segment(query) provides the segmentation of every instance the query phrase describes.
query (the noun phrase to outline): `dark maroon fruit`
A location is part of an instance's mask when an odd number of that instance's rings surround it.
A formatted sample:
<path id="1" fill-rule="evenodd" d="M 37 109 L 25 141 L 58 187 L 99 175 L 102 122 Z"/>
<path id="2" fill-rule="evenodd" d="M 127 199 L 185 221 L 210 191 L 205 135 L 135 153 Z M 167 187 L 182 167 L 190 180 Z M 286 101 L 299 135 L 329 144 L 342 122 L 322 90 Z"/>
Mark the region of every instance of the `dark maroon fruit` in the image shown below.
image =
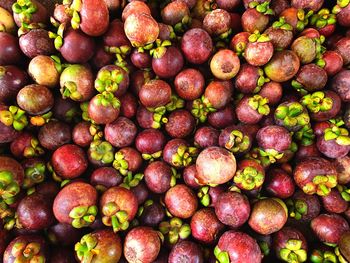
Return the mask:
<path id="1" fill-rule="evenodd" d="M 204 262 L 204 258 L 203 253 L 201 249 L 198 244 L 195 243 L 190 241 L 181 241 L 174 246 L 170 252 L 168 261 L 169 263 L 186 262 L 191 262 L 202 263 Z"/>
<path id="2" fill-rule="evenodd" d="M 216 259 L 225 259 L 229 262 L 243 262 L 245 261 L 255 263 L 260 263 L 262 259 L 262 254 L 258 244 L 252 237 L 245 233 L 232 230 L 225 232 L 220 238 L 218 244 L 215 248 L 214 252 Z"/>
<path id="3" fill-rule="evenodd" d="M 197 64 L 201 64 L 207 61 L 212 52 L 213 46 L 212 40 L 209 34 L 205 30 L 198 28 L 194 28 L 186 32 L 183 37 L 181 43 L 181 48 L 183 53 L 185 57 L 190 63 Z"/>
<path id="4" fill-rule="evenodd" d="M 270 170 L 269 170 L 267 174 L 267 181 L 265 185 L 265 187 L 266 191 L 275 197 L 281 198 L 283 199 L 291 197 L 294 193 L 295 189 L 295 187 L 292 176 L 282 169 L 278 168 L 274 168 Z"/>
<path id="5" fill-rule="evenodd" d="M 166 48 L 165 54 L 155 55 L 153 56 L 157 56 L 152 59 L 152 68 L 156 75 L 157 75 L 162 78 L 168 79 L 169 78 L 175 77 L 180 71 L 183 68 L 184 62 L 183 56 L 178 48 L 172 46 L 168 48 Z"/>
<path id="6" fill-rule="evenodd" d="M 20 225 L 25 229 L 34 230 L 39 230 L 47 228 L 54 222 L 54 218 L 53 213 L 51 208 L 52 206 L 52 200 L 43 195 L 34 193 L 34 194 L 28 196 L 22 199 L 19 204 L 17 210 L 18 221 Z"/>
<path id="7" fill-rule="evenodd" d="M 51 150 L 55 150 L 61 146 L 70 143 L 72 138 L 71 137 L 71 131 L 69 125 L 63 122 L 57 121 L 50 121 L 50 122 L 41 127 L 38 136 L 39 141 L 41 145 L 47 149 Z"/>
<path id="8" fill-rule="evenodd" d="M 162 106 L 164 106 L 171 101 L 171 87 L 165 81 L 161 80 L 152 80 L 144 84 L 139 92 L 139 97 L 142 104 L 146 107 L 152 108 L 156 108 Z"/>
<path id="9" fill-rule="evenodd" d="M 18 41 L 16 37 L 8 33 L 4 32 L 0 32 L 0 65 L 15 65 L 22 61 L 21 60 L 22 53 L 19 46 Z"/>
<path id="10" fill-rule="evenodd" d="M 169 165 L 162 161 L 156 161 L 151 163 L 146 167 L 144 171 L 145 181 L 147 185 L 148 188 L 153 192 L 160 194 L 160 193 L 164 193 L 176 184 L 176 171 L 172 169 Z"/>
<path id="11" fill-rule="evenodd" d="M 233 228 L 237 228 L 241 226 L 248 220 L 250 213 L 250 205 L 247 197 L 237 192 L 227 192 L 220 194 L 217 201 L 215 204 L 215 213 L 219 220 L 224 224 L 229 226 Z"/>
<path id="12" fill-rule="evenodd" d="M 140 217 L 140 220 L 143 225 L 154 227 L 158 226 L 164 219 L 166 215 L 165 212 L 164 208 L 160 203 L 149 200 L 144 205 L 142 213 Z"/>
<path id="13" fill-rule="evenodd" d="M 173 112 L 169 115 L 167 123 L 165 125 L 165 129 L 170 136 L 174 138 L 182 138 L 186 137 L 191 134 L 195 126 L 195 120 L 191 113 L 186 110 L 178 110 Z"/>
<path id="14" fill-rule="evenodd" d="M 47 31 L 43 29 L 35 29 L 30 31 L 26 34 L 21 36 L 19 40 L 19 44 L 22 51 L 27 57 L 32 58 L 33 58 L 39 55 L 50 55 L 54 54 L 55 50 L 54 44 L 52 39 L 49 38 L 49 36 L 48 31 Z"/>
<path id="15" fill-rule="evenodd" d="M 209 126 L 205 126 L 196 130 L 196 132 L 194 136 L 194 139 L 195 145 L 200 147 L 201 148 L 206 148 L 212 146 L 218 146 L 219 136 L 219 131 Z"/>
<path id="16" fill-rule="evenodd" d="M 48 230 L 48 237 L 50 241 L 54 244 L 64 246 L 69 246 L 73 245 L 77 242 L 78 242 L 81 237 L 82 233 L 79 229 L 75 228 L 69 224 L 62 223 L 58 223 L 56 224 L 51 226 Z"/>
<path id="17" fill-rule="evenodd" d="M 348 202 L 344 199 L 343 198 L 340 192 L 336 189 L 332 189 L 330 193 L 326 196 L 322 196 L 321 198 L 323 206 L 326 211 L 330 213 L 338 213 L 338 214 L 342 213 L 346 211 L 348 207 Z"/>
<path id="18" fill-rule="evenodd" d="M 332 244 L 338 244 L 342 234 L 346 231 L 349 231 L 349 225 L 347 221 L 341 216 L 336 214 L 320 214 L 320 215 L 312 220 L 310 225 L 316 236 L 323 242 L 329 243 Z"/>
<path id="19" fill-rule="evenodd" d="M 5 102 L 10 101 L 15 98 L 18 92 L 21 88 L 27 84 L 28 80 L 28 76 L 26 72 L 15 66 L 0 66 L 0 102 Z"/>
<path id="20" fill-rule="evenodd" d="M 350 76 L 350 70 L 344 70 L 336 74 L 332 80 L 332 84 L 331 86 L 333 90 L 337 93 L 344 102 L 349 102 L 350 100 L 349 90 Z"/>

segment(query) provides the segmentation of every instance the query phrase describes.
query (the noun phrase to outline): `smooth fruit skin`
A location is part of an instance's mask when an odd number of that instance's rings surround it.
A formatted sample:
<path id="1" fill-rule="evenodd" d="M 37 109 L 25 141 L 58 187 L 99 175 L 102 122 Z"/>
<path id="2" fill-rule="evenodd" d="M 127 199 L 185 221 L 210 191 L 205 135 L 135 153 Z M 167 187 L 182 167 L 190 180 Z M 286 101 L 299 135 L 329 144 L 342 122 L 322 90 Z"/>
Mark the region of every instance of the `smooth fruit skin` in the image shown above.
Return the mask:
<path id="1" fill-rule="evenodd" d="M 196 211 L 198 206 L 198 202 L 197 198 L 192 190 L 185 185 L 179 184 L 169 189 L 167 192 L 166 191 L 164 202 L 166 206 L 169 211 L 173 216 L 185 219 L 191 217 Z"/>
<path id="2" fill-rule="evenodd" d="M 249 221 L 248 222 L 249 226 L 256 232 L 260 234 L 266 235 L 271 234 L 280 230 L 284 226 L 287 221 L 288 217 L 288 211 L 286 206 L 282 200 L 275 198 L 265 198 L 267 199 L 262 199 L 256 202 L 253 206 Z"/>
<path id="3" fill-rule="evenodd" d="M 280 51 L 275 53 L 271 59 L 266 65 L 264 68 L 265 73 L 267 77 L 274 81 L 279 82 L 283 82 L 287 81 L 291 79 L 296 75 L 298 71 L 300 66 L 300 62 L 298 57 L 293 51 L 287 50 L 283 50 L 285 51 Z"/>
<path id="4" fill-rule="evenodd" d="M 196 164 L 197 171 L 196 178 L 200 184 L 205 185 L 214 185 L 223 184 L 227 182 L 233 178 L 235 174 L 236 170 L 236 160 L 233 154 L 226 150 L 222 148 L 216 146 L 212 146 L 207 148 L 200 153 L 197 159 Z"/>
<path id="5" fill-rule="evenodd" d="M 107 6 L 104 0 L 83 0 L 82 8 L 80 11 L 80 16 L 81 20 L 80 27 L 82 31 L 88 35 L 93 36 L 101 36 L 107 30 L 109 23 L 109 14 Z"/>
<path id="6" fill-rule="evenodd" d="M 348 222 L 341 216 L 336 214 L 322 214 L 312 220 L 310 225 L 312 230 L 319 239 L 323 242 L 331 243 L 334 244 L 338 244 L 340 240 L 342 233 L 343 233 L 350 230 Z"/>
<path id="7" fill-rule="evenodd" d="M 97 193 L 96 189 L 89 184 L 80 181 L 76 181 L 65 186 L 56 196 L 53 205 L 53 211 L 56 218 L 59 222 L 64 223 L 71 224 L 72 219 L 69 214 L 73 208 L 80 206 L 85 206 L 89 207 L 95 205 L 97 201 Z"/>
<path id="8" fill-rule="evenodd" d="M 67 144 L 62 146 L 55 151 L 52 156 L 52 162 L 53 168 L 58 175 L 68 179 L 76 178 L 77 177 L 84 173 L 87 168 L 88 164 L 87 158 L 85 153 L 83 149 L 76 145 L 71 144 Z"/>
<path id="9" fill-rule="evenodd" d="M 200 247 L 197 243 L 190 241 L 185 240 L 178 243 L 173 247 L 169 255 L 168 263 L 190 262 L 197 263 L 202 263 L 204 262 L 204 258 L 203 253 Z"/>
<path id="10" fill-rule="evenodd" d="M 240 263 L 244 262 L 255 263 L 260 263 L 262 259 L 262 255 L 258 244 L 252 237 L 245 233 L 231 230 L 224 233 L 220 238 L 218 244 L 218 248 L 222 251 L 228 252 L 230 261 L 230 263 Z"/>
<path id="11" fill-rule="evenodd" d="M 190 227 L 191 225 L 191 233 L 194 238 L 203 243 L 207 244 L 211 244 L 216 241 L 221 232 L 224 228 L 224 225 L 220 222 L 212 208 L 205 208 L 197 211 L 192 217 Z"/>
<path id="12" fill-rule="evenodd" d="M 128 232 L 125 239 L 124 246 L 124 255 L 126 259 L 129 263 L 152 263 L 157 257 L 160 251 L 161 244 L 160 239 L 157 232 L 149 227 L 145 227 L 141 226 L 135 228 Z"/>

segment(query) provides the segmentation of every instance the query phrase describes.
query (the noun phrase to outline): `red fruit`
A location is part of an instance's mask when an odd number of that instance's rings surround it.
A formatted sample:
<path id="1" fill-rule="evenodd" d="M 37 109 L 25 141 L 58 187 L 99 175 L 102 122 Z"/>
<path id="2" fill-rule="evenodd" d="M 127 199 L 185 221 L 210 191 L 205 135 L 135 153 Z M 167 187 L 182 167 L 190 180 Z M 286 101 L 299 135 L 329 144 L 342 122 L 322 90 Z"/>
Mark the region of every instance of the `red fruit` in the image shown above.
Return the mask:
<path id="1" fill-rule="evenodd" d="M 290 197 L 294 194 L 295 188 L 294 182 L 292 177 L 285 171 L 281 169 L 277 168 L 272 168 L 268 173 L 267 177 L 267 181 L 265 185 L 265 189 L 271 194 L 276 197 L 284 199 Z"/>
<path id="2" fill-rule="evenodd" d="M 349 225 L 347 221 L 341 216 L 336 214 L 322 214 L 312 220 L 310 225 L 315 234 L 319 239 L 320 241 L 328 243 L 337 244 L 338 244 L 342 234 L 346 231 L 349 231 Z"/>
<path id="3" fill-rule="evenodd" d="M 215 213 L 220 221 L 224 224 L 230 226 L 228 227 L 237 228 L 241 226 L 248 220 L 250 213 L 250 205 L 247 197 L 237 192 L 227 192 L 219 195 L 218 199 L 215 204 Z"/>
<path id="4" fill-rule="evenodd" d="M 219 235 L 224 228 L 224 226 L 218 219 L 213 209 L 209 208 L 205 208 L 197 211 L 192 217 L 190 227 L 191 225 L 191 233 L 194 238 L 206 244 L 210 244 L 214 243 L 217 239 Z"/>
<path id="5" fill-rule="evenodd" d="M 197 209 L 198 205 L 198 201 L 196 196 L 192 190 L 185 185 L 181 184 L 178 184 L 167 191 L 165 195 L 164 202 L 167 208 L 172 215 L 183 219 L 190 218 L 194 214 Z"/>
<path id="6" fill-rule="evenodd" d="M 190 63 L 197 64 L 202 64 L 208 60 L 212 52 L 213 46 L 212 40 L 209 34 L 205 30 L 198 28 L 187 30 L 181 41 L 181 48 L 183 52 L 185 57 Z"/>
<path id="7" fill-rule="evenodd" d="M 224 233 L 220 238 L 217 246 L 214 251 L 216 258 L 227 258 L 228 262 L 235 263 L 247 262 L 252 263 L 260 263 L 262 260 L 262 255 L 258 243 L 252 237 L 245 233 L 231 230 Z"/>
<path id="8" fill-rule="evenodd" d="M 154 108 L 161 107 L 159 106 L 164 106 L 171 101 L 171 88 L 168 83 L 162 80 L 152 80 L 144 84 L 139 92 L 139 97 L 141 102 L 145 107 Z"/>
<path id="9" fill-rule="evenodd" d="M 156 231 L 149 227 L 144 227 L 140 226 L 142 227 L 137 227 L 131 230 L 126 236 L 124 244 L 124 255 L 126 259 L 129 263 L 140 263 L 138 262 L 147 263 L 152 263 L 157 257 L 160 251 L 161 247 L 160 237 Z"/>
<path id="10" fill-rule="evenodd" d="M 97 0 L 83 0 L 81 8 L 79 11 L 80 17 L 80 27 L 82 31 L 88 35 L 93 36 L 100 36 L 105 33 L 108 27 L 109 23 L 109 14 L 107 6 L 105 1 L 101 0 L 95 1 Z"/>
<path id="11" fill-rule="evenodd" d="M 266 198 L 258 201 L 254 203 L 250 217 L 248 223 L 251 228 L 256 232 L 260 234 L 265 235 L 271 234 L 278 231 L 286 224 L 288 217 L 288 210 L 284 202 L 277 198 Z"/>
<path id="12" fill-rule="evenodd" d="M 61 190 L 56 196 L 54 200 L 53 206 L 53 210 L 55 218 L 61 223 L 72 224 L 74 228 L 79 228 L 87 226 L 94 222 L 97 214 L 97 192 L 95 188 L 89 184 L 82 182 L 77 181 L 70 183 L 63 188 Z"/>
<path id="13" fill-rule="evenodd" d="M 79 147 L 75 145 L 71 144 L 67 144 L 62 146 L 55 151 L 52 156 L 51 161 L 54 171 L 60 176 L 66 179 L 70 179 L 75 178 L 83 174 L 87 168 L 88 163 L 84 150 Z"/>

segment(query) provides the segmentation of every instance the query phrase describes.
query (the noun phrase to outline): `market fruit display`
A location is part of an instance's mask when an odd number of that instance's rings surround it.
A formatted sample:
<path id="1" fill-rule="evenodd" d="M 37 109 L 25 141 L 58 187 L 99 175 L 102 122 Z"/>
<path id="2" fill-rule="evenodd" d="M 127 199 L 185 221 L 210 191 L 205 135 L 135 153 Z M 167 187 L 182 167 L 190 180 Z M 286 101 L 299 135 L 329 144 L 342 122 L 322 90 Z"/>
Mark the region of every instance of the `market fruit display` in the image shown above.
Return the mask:
<path id="1" fill-rule="evenodd" d="M 0 263 L 75 263 L 265 263 L 278 262 L 345 263 L 350 261 L 350 0 L 345 0 L 122 0 L 56 0 L 53 7 L 39 0 L 5 0 L 0 2 Z"/>

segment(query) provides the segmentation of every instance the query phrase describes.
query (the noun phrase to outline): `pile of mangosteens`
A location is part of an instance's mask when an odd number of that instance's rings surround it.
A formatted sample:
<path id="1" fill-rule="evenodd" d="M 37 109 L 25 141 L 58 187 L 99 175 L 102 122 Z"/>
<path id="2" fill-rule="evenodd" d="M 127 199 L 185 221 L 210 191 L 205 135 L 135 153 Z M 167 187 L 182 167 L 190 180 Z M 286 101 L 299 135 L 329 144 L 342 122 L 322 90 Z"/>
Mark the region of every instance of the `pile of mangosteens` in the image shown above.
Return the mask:
<path id="1" fill-rule="evenodd" d="M 0 0 L 0 263 L 116 263 L 241 263 L 280 262 L 345 263 L 350 261 L 350 0 L 151 0 L 147 1 L 105 0 L 64 0 L 51 11 L 40 0 Z"/>

